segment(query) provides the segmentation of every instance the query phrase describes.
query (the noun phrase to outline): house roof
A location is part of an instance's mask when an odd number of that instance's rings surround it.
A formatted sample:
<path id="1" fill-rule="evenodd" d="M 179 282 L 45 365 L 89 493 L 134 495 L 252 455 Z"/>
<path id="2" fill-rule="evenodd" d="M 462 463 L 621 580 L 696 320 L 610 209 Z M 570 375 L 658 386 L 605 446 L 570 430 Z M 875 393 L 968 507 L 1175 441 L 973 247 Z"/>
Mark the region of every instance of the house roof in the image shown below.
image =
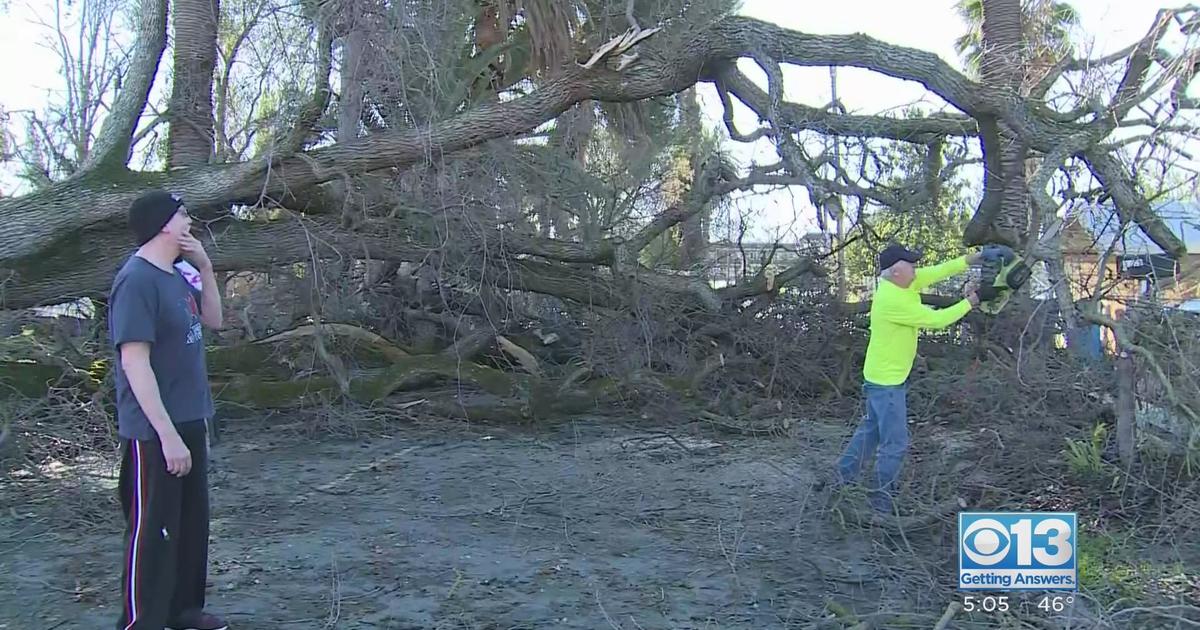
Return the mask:
<path id="1" fill-rule="evenodd" d="M 1077 220 L 1068 225 L 1064 233 L 1071 251 L 1105 251 L 1115 241 L 1114 253 L 1122 254 L 1163 254 L 1163 250 L 1145 235 L 1139 226 L 1131 225 L 1122 231 L 1120 218 L 1110 203 L 1082 207 L 1073 217 Z M 1155 205 L 1154 210 L 1172 232 L 1183 241 L 1189 254 L 1200 254 L 1200 203 L 1192 201 L 1167 201 Z"/>

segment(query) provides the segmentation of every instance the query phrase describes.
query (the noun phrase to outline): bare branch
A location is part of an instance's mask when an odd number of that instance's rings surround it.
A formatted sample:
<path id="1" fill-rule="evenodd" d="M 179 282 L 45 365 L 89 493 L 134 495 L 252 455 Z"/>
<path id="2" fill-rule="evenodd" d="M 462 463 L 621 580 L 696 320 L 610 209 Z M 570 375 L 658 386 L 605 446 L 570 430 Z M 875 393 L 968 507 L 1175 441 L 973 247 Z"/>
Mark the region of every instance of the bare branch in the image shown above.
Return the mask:
<path id="1" fill-rule="evenodd" d="M 159 114 L 148 124 L 134 135 L 131 142 L 131 146 L 135 146 L 143 140 L 160 125 L 168 121 L 168 116 L 164 114 Z"/>
<path id="2" fill-rule="evenodd" d="M 1149 203 L 1136 189 L 1133 180 L 1110 154 L 1093 149 L 1085 152 L 1085 160 L 1093 173 L 1112 197 L 1122 220 L 1136 223 L 1148 237 L 1166 253 L 1179 259 L 1186 257 L 1187 252 L 1186 245 L 1165 224 L 1152 210 Z"/>
<path id="3" fill-rule="evenodd" d="M 314 79 L 314 92 L 299 113 L 297 122 L 290 136 L 284 141 L 282 149 L 284 153 L 291 153 L 301 150 L 313 132 L 313 128 L 328 106 L 331 94 L 330 77 L 332 69 L 332 52 L 333 40 L 331 27 L 323 19 L 318 26 L 318 61 Z"/>
<path id="4" fill-rule="evenodd" d="M 167 0 L 140 0 L 137 7 L 138 27 L 130 67 L 111 110 L 105 120 L 91 151 L 82 164 L 81 175 L 103 166 L 124 168 L 129 159 L 133 136 L 144 109 L 166 45 L 167 33 Z"/>
<path id="5" fill-rule="evenodd" d="M 825 110 L 785 101 L 778 104 L 781 124 L 792 131 L 809 130 L 828 135 L 852 137 L 889 139 L 924 144 L 939 136 L 974 136 L 978 134 L 978 127 L 974 120 L 965 116 L 942 115 L 919 118 L 903 119 L 880 116 L 838 115 Z M 766 120 L 770 101 L 769 96 L 742 73 L 731 67 L 720 72 L 716 81 L 719 89 L 725 88 L 754 111 Z"/>
<path id="6" fill-rule="evenodd" d="M 724 80 L 718 78 L 715 83 L 717 89 L 723 105 L 723 121 L 732 139 L 741 142 L 754 142 L 763 137 L 771 133 L 770 127 L 761 127 L 757 129 L 749 134 L 741 134 L 736 128 L 734 120 L 733 104 Z"/>
<path id="7" fill-rule="evenodd" d="M 1119 345 L 1124 351 L 1133 353 L 1142 358 L 1153 371 L 1157 379 L 1164 389 L 1166 397 L 1177 409 L 1184 413 L 1194 426 L 1200 426 L 1200 414 L 1189 405 L 1178 393 L 1160 364 L 1159 358 L 1151 351 L 1141 345 L 1135 343 L 1129 331 L 1120 323 L 1100 313 L 1094 308 L 1087 308 L 1082 311 L 1083 317 L 1089 321 L 1105 327 L 1111 330 L 1117 338 Z"/>
<path id="8" fill-rule="evenodd" d="M 1153 60 L 1153 52 L 1165 34 L 1175 12 L 1160 9 L 1149 32 L 1137 45 L 1129 57 L 1125 73 L 1117 89 L 1111 104 L 1114 119 L 1119 121 L 1126 116 L 1133 107 L 1143 100 L 1139 96 L 1144 82 Z"/>
<path id="9" fill-rule="evenodd" d="M 226 131 L 228 127 L 228 114 L 230 102 L 230 84 L 233 80 L 233 67 L 242 46 L 259 22 L 267 6 L 267 2 L 261 2 L 256 6 L 254 14 L 242 24 L 240 31 L 230 42 L 228 49 L 218 49 L 219 56 L 224 58 L 222 67 L 216 78 L 217 86 L 215 118 L 214 122 L 215 146 L 219 161 L 225 161 L 235 154 Z"/>

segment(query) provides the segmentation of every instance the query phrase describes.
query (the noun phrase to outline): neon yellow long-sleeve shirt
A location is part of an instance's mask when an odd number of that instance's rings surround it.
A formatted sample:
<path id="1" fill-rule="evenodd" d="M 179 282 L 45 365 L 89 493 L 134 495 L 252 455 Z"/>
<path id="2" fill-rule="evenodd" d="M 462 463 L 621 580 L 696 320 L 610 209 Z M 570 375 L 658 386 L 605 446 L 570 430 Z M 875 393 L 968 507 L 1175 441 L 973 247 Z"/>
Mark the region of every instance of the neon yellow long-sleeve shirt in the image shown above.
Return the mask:
<path id="1" fill-rule="evenodd" d="M 935 265 L 917 269 L 913 283 L 907 288 L 902 288 L 887 280 L 880 280 L 870 311 L 870 337 L 864 365 L 864 377 L 866 381 L 880 385 L 899 385 L 907 380 L 915 358 L 919 329 L 943 329 L 958 321 L 971 310 L 971 303 L 966 298 L 945 309 L 933 309 L 921 303 L 920 294 L 921 290 L 947 277 L 966 271 L 968 264 L 965 256 Z"/>

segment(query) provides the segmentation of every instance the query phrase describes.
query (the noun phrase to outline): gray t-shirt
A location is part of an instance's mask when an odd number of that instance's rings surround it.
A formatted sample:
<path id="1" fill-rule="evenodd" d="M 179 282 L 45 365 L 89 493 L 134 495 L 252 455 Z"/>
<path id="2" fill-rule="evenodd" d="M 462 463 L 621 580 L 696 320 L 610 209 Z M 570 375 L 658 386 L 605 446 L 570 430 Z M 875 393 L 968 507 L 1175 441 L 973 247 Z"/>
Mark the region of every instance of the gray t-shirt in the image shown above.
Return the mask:
<path id="1" fill-rule="evenodd" d="M 126 262 L 114 278 L 109 303 L 109 334 L 116 353 L 114 358 L 119 436 L 124 438 L 144 440 L 155 439 L 157 435 L 131 389 L 120 363 L 120 345 L 127 342 L 144 341 L 151 343 L 150 360 L 165 408 L 175 425 L 212 418 L 214 408 L 208 380 L 200 315 L 200 293 L 193 288 L 177 269 L 167 272 L 135 254 Z"/>

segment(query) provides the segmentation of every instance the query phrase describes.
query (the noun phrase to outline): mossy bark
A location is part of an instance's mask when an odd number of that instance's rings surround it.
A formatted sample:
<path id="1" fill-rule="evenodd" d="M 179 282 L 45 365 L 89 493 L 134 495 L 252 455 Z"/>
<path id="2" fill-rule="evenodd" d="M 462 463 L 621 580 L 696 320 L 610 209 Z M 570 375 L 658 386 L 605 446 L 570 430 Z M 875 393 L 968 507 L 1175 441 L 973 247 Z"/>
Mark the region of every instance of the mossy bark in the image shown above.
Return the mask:
<path id="1" fill-rule="evenodd" d="M 451 415 L 483 420 L 523 419 L 534 420 L 595 411 L 637 395 L 640 388 L 650 383 L 603 378 L 586 380 L 587 371 L 556 379 L 522 372 L 511 372 L 442 354 L 413 355 L 377 335 L 345 324 L 320 327 L 303 327 L 252 343 L 208 349 L 207 359 L 212 391 L 218 405 L 227 409 L 294 409 L 336 399 L 346 399 L 363 404 L 377 403 L 399 392 L 423 390 L 445 384 L 464 385 L 477 399 L 468 404 L 457 399 L 441 405 Z M 50 385 L 69 382 L 94 390 L 105 374 L 91 375 L 47 362 L 44 358 L 0 360 L 0 396 L 44 397 Z M 328 372 L 314 357 L 311 335 L 319 332 L 324 343 L 350 368 L 344 380 Z M 662 389 L 662 384 L 654 380 L 652 389 Z M 103 372 L 109 361 L 104 361 L 97 369 Z"/>
<path id="2" fill-rule="evenodd" d="M 576 386 L 563 387 L 560 383 L 523 374 L 514 374 L 471 363 L 459 363 L 453 359 L 437 355 L 416 355 L 399 361 L 386 368 L 357 372 L 351 380 L 347 397 L 355 402 L 366 404 L 377 402 L 399 392 L 420 390 L 448 382 L 466 384 L 487 401 L 431 401 L 431 409 L 446 415 L 477 420 L 541 420 L 566 415 L 593 412 L 621 400 L 622 384 L 614 379 L 602 378 Z M 213 381 L 213 392 L 218 402 L 260 409 L 296 408 L 323 399 L 335 399 L 343 396 L 336 379 L 320 376 L 283 380 L 260 376 L 240 374 L 228 379 Z"/>
<path id="3" fill-rule="evenodd" d="M 425 388 L 444 381 L 458 381 L 472 385 L 495 396 L 507 398 L 519 397 L 522 391 L 529 391 L 523 375 L 514 375 L 471 363 L 460 364 L 452 359 L 436 355 L 417 355 L 398 360 L 388 367 L 356 372 L 350 381 L 348 395 L 350 399 L 363 403 L 379 401 L 397 392 Z M 227 378 L 214 377 L 212 388 L 217 400 L 261 408 L 284 408 L 300 406 L 317 398 L 342 396 L 340 388 L 335 378 L 320 375 L 282 380 L 275 374 L 247 374 L 243 373 Z M 231 358 L 227 365 L 250 360 L 246 355 Z"/>
<path id="4" fill-rule="evenodd" d="M 15 395 L 31 398 L 38 398 L 46 396 L 47 390 L 68 375 L 62 367 L 43 363 L 12 361 L 0 361 L 0 400 Z"/>
<path id="5" fill-rule="evenodd" d="M 208 370 L 215 378 L 225 374 L 252 374 L 289 380 L 298 367 L 311 369 L 314 356 L 312 336 L 316 331 L 316 326 L 303 326 L 254 342 L 232 346 L 214 347 L 207 351 Z M 327 349 L 351 365 L 366 369 L 384 367 L 411 357 L 407 351 L 368 331 L 344 324 L 327 324 L 320 327 L 320 333 Z"/>

